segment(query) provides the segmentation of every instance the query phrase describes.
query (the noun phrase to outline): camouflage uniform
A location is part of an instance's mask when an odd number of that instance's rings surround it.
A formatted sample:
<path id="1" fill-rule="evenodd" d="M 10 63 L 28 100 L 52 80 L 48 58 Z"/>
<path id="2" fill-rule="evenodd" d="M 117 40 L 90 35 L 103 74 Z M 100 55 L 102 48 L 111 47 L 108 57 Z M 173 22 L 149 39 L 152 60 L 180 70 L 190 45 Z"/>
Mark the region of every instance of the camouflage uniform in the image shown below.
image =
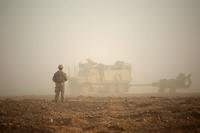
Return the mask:
<path id="1" fill-rule="evenodd" d="M 60 70 L 56 72 L 53 77 L 53 81 L 55 82 L 55 94 L 56 92 L 55 97 L 55 102 L 57 102 L 59 97 L 60 91 L 61 93 L 61 100 L 63 103 L 64 99 L 64 91 L 65 85 L 64 87 L 64 82 L 68 80 L 67 79 L 66 73 L 65 73 L 61 70 Z"/>

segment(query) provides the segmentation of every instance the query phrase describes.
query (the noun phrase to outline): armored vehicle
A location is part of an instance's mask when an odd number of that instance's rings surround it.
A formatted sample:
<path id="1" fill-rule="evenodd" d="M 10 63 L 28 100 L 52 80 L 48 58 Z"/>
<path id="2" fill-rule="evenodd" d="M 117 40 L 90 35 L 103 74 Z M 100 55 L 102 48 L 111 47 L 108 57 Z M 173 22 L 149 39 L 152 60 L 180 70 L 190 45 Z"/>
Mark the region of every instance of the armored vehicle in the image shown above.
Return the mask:
<path id="1" fill-rule="evenodd" d="M 151 89 L 152 87 L 156 89 L 158 89 L 158 93 L 162 93 L 169 92 L 171 94 L 175 93 L 177 91 L 175 90 L 187 89 L 191 86 L 192 82 L 191 78 L 191 74 L 185 75 L 187 74 L 181 73 L 175 78 L 171 79 L 160 79 L 159 81 L 148 84 L 134 84 L 130 85 L 134 88 L 138 88 L 147 89 L 150 87 Z"/>
<path id="2" fill-rule="evenodd" d="M 79 63 L 79 70 L 76 76 L 70 78 L 69 86 L 70 90 L 70 95 L 76 95 L 92 93 L 107 93 L 112 92 L 112 94 L 115 93 L 120 93 L 127 92 L 129 87 L 130 87 L 130 83 L 132 79 L 131 74 L 131 65 L 123 62 L 124 61 L 117 61 L 115 64 L 111 65 L 106 65 L 98 63 L 95 62 L 89 59 L 88 58 L 86 63 Z"/>
<path id="3" fill-rule="evenodd" d="M 177 89 L 185 89 L 190 87 L 192 83 L 191 79 L 191 75 L 190 74 L 186 75 L 184 73 L 180 73 L 175 79 L 162 79 L 159 81 L 151 84 L 155 87 L 159 88 L 158 92 L 162 93 L 166 91 L 168 89 L 169 89 L 169 93 L 175 93 Z"/>

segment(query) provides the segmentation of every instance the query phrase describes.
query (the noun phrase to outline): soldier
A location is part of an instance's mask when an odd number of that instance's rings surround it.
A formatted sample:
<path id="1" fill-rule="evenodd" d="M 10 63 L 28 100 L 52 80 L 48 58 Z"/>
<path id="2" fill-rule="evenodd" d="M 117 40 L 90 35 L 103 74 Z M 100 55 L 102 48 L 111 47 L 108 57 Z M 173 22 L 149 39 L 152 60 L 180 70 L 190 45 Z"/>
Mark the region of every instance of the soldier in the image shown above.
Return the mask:
<path id="1" fill-rule="evenodd" d="M 64 99 L 64 88 L 65 88 L 64 84 L 67 80 L 67 78 L 66 73 L 65 73 L 62 71 L 63 67 L 64 66 L 60 65 L 58 67 L 59 70 L 55 73 L 53 77 L 53 81 L 55 82 L 55 102 L 57 102 L 59 97 L 60 91 L 61 93 L 61 100 L 63 103 Z"/>

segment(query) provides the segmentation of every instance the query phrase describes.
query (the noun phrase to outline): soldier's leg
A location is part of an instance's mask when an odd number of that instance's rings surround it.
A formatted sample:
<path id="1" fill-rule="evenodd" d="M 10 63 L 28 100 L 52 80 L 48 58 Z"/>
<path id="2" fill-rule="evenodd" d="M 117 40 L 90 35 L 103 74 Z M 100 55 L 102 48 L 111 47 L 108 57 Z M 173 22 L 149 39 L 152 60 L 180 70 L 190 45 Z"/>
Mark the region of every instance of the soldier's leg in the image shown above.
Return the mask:
<path id="1" fill-rule="evenodd" d="M 64 88 L 61 88 L 61 101 L 64 102 Z"/>
<path id="2" fill-rule="evenodd" d="M 60 94 L 59 88 L 56 88 L 55 91 L 55 102 L 57 102 L 59 97 L 59 92 Z"/>

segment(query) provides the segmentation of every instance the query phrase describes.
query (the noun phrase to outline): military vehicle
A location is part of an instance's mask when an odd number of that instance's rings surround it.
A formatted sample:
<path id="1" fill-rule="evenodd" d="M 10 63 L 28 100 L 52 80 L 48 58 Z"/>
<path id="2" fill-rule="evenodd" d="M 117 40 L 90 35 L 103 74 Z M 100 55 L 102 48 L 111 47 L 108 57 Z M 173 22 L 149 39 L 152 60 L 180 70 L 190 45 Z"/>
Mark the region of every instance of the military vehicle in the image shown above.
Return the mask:
<path id="1" fill-rule="evenodd" d="M 132 79 L 131 74 L 131 65 L 123 62 L 124 61 L 118 61 L 113 65 L 106 65 L 98 63 L 95 62 L 89 59 L 88 58 L 86 63 L 79 63 L 79 70 L 76 76 L 70 78 L 69 85 L 70 91 L 70 95 L 76 95 L 94 93 L 107 93 L 112 92 L 112 94 L 115 93 L 122 93 L 127 92 L 129 87 L 130 87 L 130 83 Z"/>
<path id="2" fill-rule="evenodd" d="M 158 88 L 158 93 L 162 93 L 169 92 L 171 94 L 175 93 L 177 91 L 175 90 L 186 89 L 190 87 L 192 83 L 191 79 L 191 75 L 190 74 L 186 75 L 184 73 L 180 73 L 176 78 L 172 79 L 161 79 L 157 82 L 156 82 L 149 84 L 134 84 L 131 86 L 139 88 L 143 88 L 143 89 L 147 87 L 150 88 L 148 87 Z"/>
<path id="3" fill-rule="evenodd" d="M 152 86 L 157 87 L 159 88 L 158 92 L 160 93 L 164 93 L 167 89 L 169 89 L 169 93 L 175 93 L 177 89 L 185 89 L 190 87 L 192 83 L 191 79 L 191 75 L 189 74 L 186 76 L 185 74 L 181 73 L 174 79 L 161 79 L 160 81 L 153 83 L 152 82 Z"/>

